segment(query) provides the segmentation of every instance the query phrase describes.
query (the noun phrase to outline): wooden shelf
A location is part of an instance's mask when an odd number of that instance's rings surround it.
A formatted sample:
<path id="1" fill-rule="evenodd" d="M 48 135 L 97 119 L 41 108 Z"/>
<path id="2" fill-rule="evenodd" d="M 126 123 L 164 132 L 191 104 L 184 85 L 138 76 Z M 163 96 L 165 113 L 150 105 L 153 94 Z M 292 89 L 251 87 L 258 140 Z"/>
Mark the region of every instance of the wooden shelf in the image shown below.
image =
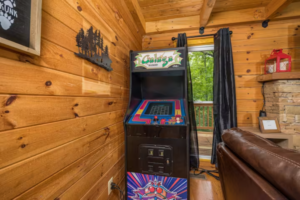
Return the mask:
<path id="1" fill-rule="evenodd" d="M 278 133 L 263 133 L 258 129 L 260 128 L 248 127 L 238 127 L 241 129 L 245 131 L 251 132 L 257 135 L 266 139 L 268 139 L 280 146 L 284 148 L 294 149 L 293 148 L 293 136 L 292 134 Z"/>
<path id="2" fill-rule="evenodd" d="M 283 72 L 279 73 L 274 73 L 265 75 L 261 75 L 257 77 L 257 81 L 259 82 L 263 82 L 279 80 L 287 80 L 300 79 L 300 72 Z"/>

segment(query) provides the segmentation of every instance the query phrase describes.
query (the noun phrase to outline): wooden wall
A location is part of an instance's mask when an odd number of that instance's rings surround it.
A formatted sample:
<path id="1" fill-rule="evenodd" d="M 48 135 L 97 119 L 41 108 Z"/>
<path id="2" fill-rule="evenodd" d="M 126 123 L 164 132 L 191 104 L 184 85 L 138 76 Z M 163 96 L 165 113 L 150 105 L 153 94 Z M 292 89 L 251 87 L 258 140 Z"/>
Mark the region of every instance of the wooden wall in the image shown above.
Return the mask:
<path id="1" fill-rule="evenodd" d="M 233 54 L 235 74 L 236 84 L 237 103 L 238 115 L 238 125 L 241 127 L 258 126 L 258 120 L 259 110 L 261 110 L 263 105 L 263 98 L 261 94 L 261 89 L 262 85 L 256 81 L 256 76 L 262 74 L 264 65 L 264 61 L 270 54 L 273 49 L 283 48 L 284 52 L 292 55 L 293 62 L 292 67 L 293 71 L 300 71 L 300 18 L 296 19 L 292 19 L 276 21 L 271 21 L 266 29 L 262 27 L 260 22 L 237 25 L 230 25 L 229 28 L 233 31 L 232 40 Z M 169 48 L 175 46 L 171 40 L 172 37 L 177 37 L 178 32 L 171 32 L 167 33 L 149 34 L 143 37 L 143 50 Z M 188 36 L 199 35 L 198 30 L 189 30 L 185 31 L 183 28 L 179 33 L 186 32 Z M 205 34 L 215 33 L 222 27 L 205 28 Z M 229 26 L 221 26 L 225 28 Z M 199 41 L 199 45 L 203 42 Z M 202 43 L 205 44 L 206 40 Z"/>
<path id="2" fill-rule="evenodd" d="M 42 48 L 40 57 L 33 57 L 20 54 L 1 47 L 0 52 L 0 186 L 0 199 L 54 199 L 58 200 L 89 199 L 108 199 L 107 182 L 112 176 L 117 184 L 124 183 L 124 137 L 122 121 L 128 100 L 129 76 L 129 50 L 142 50 L 142 35 L 131 16 L 123 0 L 43 0 L 42 25 Z M 109 46 L 109 55 L 112 60 L 113 71 L 109 72 L 74 55 L 78 50 L 76 46 L 75 36 L 81 28 L 86 30 L 92 26 L 100 30 L 104 38 L 104 44 Z M 118 199 L 117 193 L 113 193 L 110 199 Z"/>

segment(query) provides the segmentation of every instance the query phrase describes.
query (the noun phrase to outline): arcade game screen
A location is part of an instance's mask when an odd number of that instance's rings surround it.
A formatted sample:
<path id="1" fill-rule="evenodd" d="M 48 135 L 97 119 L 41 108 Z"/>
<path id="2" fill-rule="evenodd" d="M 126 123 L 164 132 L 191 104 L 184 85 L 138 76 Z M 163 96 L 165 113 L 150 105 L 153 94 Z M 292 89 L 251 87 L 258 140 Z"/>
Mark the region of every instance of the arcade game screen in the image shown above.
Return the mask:
<path id="1" fill-rule="evenodd" d="M 132 114 L 128 122 L 130 124 L 152 124 L 173 125 L 184 125 L 185 123 L 185 114 L 183 100 L 179 99 L 171 100 L 167 99 L 169 100 L 142 100 L 142 101 L 137 107 Z"/>
<path id="2" fill-rule="evenodd" d="M 145 113 L 145 115 L 171 115 L 172 113 L 173 108 L 172 103 L 160 103 L 162 102 L 155 103 L 151 102 L 153 103 L 149 103 L 149 105 Z"/>

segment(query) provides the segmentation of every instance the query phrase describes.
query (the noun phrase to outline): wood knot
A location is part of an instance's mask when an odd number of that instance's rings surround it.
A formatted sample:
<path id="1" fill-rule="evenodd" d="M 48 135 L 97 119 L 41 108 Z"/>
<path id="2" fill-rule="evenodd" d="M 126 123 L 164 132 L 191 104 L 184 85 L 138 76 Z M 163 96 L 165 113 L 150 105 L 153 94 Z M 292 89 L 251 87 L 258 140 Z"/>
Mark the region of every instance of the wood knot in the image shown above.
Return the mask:
<path id="1" fill-rule="evenodd" d="M 25 62 L 33 63 L 33 59 L 30 57 L 26 55 L 20 55 L 19 57 L 19 61 L 23 62 L 27 63 Z"/>
<path id="2" fill-rule="evenodd" d="M 105 134 L 104 132 L 105 135 L 109 135 L 110 131 L 110 128 L 107 127 L 103 130 L 105 130 Z"/>
<path id="3" fill-rule="evenodd" d="M 118 37 L 116 36 L 115 37 L 115 38 L 118 42 Z"/>
<path id="4" fill-rule="evenodd" d="M 245 72 L 250 73 L 252 71 L 249 69 Z"/>
<path id="5" fill-rule="evenodd" d="M 109 102 L 108 105 L 111 105 L 115 102 Z"/>
<path id="6" fill-rule="evenodd" d="M 10 113 L 10 111 L 6 110 L 5 113 Z"/>
<path id="7" fill-rule="evenodd" d="M 254 12 L 254 18 L 257 19 L 261 19 L 263 17 L 263 13 L 262 10 L 258 9 Z"/>
<path id="8" fill-rule="evenodd" d="M 24 144 L 23 144 L 22 143 L 21 148 L 24 148 L 28 145 Z"/>
<path id="9" fill-rule="evenodd" d="M 17 96 L 15 95 L 11 95 L 13 96 L 10 96 L 6 102 L 6 106 L 9 106 L 10 105 L 16 100 Z"/>
<path id="10" fill-rule="evenodd" d="M 76 113 L 74 113 L 76 119 L 77 118 L 80 116 Z"/>
<path id="11" fill-rule="evenodd" d="M 50 81 L 48 81 L 44 84 L 49 87 L 50 86 L 52 85 L 52 82 Z"/>
<path id="12" fill-rule="evenodd" d="M 113 42 L 110 42 L 115 46 L 117 45 Z"/>
<path id="13" fill-rule="evenodd" d="M 24 137 L 19 137 L 18 140 L 22 140 L 23 138 Z"/>
<path id="14" fill-rule="evenodd" d="M 77 103 L 73 106 L 76 107 L 80 104 Z"/>
<path id="15" fill-rule="evenodd" d="M 80 13 L 82 10 L 81 6 L 77 6 L 77 9 Z"/>

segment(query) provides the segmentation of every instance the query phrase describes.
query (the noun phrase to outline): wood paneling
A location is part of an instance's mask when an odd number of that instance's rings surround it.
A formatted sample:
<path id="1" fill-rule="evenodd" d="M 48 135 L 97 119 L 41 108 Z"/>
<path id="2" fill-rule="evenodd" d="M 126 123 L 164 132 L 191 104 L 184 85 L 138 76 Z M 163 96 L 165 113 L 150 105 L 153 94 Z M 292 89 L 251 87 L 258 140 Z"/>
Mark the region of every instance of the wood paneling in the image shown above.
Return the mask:
<path id="1" fill-rule="evenodd" d="M 246 0 L 217 0 L 213 10 L 213 12 L 220 12 L 229 11 L 246 9 L 250 8 L 263 7 L 268 5 L 272 0 L 250 0 L 252 1 Z"/>
<path id="2" fill-rule="evenodd" d="M 144 16 L 146 22 L 171 19 L 185 17 L 189 16 L 200 15 L 200 11 L 203 3 L 203 0 L 150 0 L 152 1 L 146 0 L 138 0 Z"/>
<path id="3" fill-rule="evenodd" d="M 1 117 L 0 126 L 1 127 L 0 131 L 10 129 L 23 127 L 41 124 L 58 121 L 98 114 L 112 111 L 121 110 L 124 108 L 124 102 L 122 98 L 107 98 L 79 97 L 68 97 L 46 96 L 29 96 L 19 95 L 15 96 L 11 95 L 0 95 L 0 102 L 6 102 L 5 104 L 0 106 L 0 113 L 3 113 Z M 44 116 L 46 112 L 48 116 Z"/>
<path id="4" fill-rule="evenodd" d="M 286 53 L 292 56 L 292 71 L 296 72 L 300 70 L 300 39 L 299 35 L 300 27 L 299 19 L 292 19 L 271 21 L 266 29 L 262 27 L 260 22 L 228 26 L 233 32 L 231 38 L 233 50 L 233 55 L 235 75 L 236 87 L 238 118 L 238 126 L 257 127 L 258 123 L 257 117 L 263 105 L 263 100 L 261 92 L 261 86 L 263 85 L 256 80 L 257 76 L 263 74 L 264 63 L 265 59 L 269 57 L 273 49 L 282 48 L 284 53 Z M 158 34 L 150 34 L 143 37 L 143 50 L 156 49 L 160 49 L 174 47 L 174 42 L 170 39 L 177 36 L 179 32 L 167 32 Z M 216 33 L 221 26 L 205 28 L 205 34 L 209 34 Z M 188 36 L 199 35 L 199 29 L 195 30 L 181 30 L 180 32 L 186 32 Z M 294 2 L 293 4 L 298 4 L 298 2 Z M 198 39 L 202 41 L 207 39 Z M 285 10 L 290 8 L 288 6 Z"/>
<path id="5" fill-rule="evenodd" d="M 122 121 L 124 110 L 118 111 L 84 117 L 78 117 L 74 119 L 65 120 L 57 122 L 44 124 L 37 126 L 32 126 L 20 129 L 2 132 L 1 135 L 1 153 L 0 157 L 2 161 L 0 165 L 0 169 L 10 165 L 26 159 L 64 144 L 97 131 L 98 130 L 105 128 L 110 125 Z"/>
<path id="6" fill-rule="evenodd" d="M 105 198 L 115 198 L 115 194 L 107 195 L 107 179 L 114 177 L 115 183 L 124 184 L 124 140 L 123 119 L 129 96 L 129 50 L 142 50 L 142 37 L 144 33 L 132 17 L 123 0 L 106 1 L 102 0 L 43 0 L 41 57 L 30 56 L 0 47 L 0 112 L 0 199 L 58 199 L 70 196 L 74 199 L 78 199 L 79 190 L 81 197 L 88 196 L 99 197 L 106 194 Z M 74 53 L 78 51 L 76 45 L 75 36 L 81 28 L 86 29 L 92 27 L 101 31 L 104 38 L 104 44 L 108 45 L 113 71 L 109 72 L 87 61 L 77 57 Z"/>
<path id="7" fill-rule="evenodd" d="M 177 8 L 171 9 L 168 7 L 164 7 L 165 9 L 160 10 L 148 11 L 144 11 L 144 15 L 147 22 L 161 20 L 173 19 L 177 18 L 186 17 L 190 16 L 199 15 L 202 5 L 194 5 L 192 6 L 188 6 Z"/>
<path id="8" fill-rule="evenodd" d="M 203 4 L 201 12 L 200 22 L 196 28 L 200 28 L 201 26 L 210 27 L 218 26 L 222 25 L 239 24 L 243 23 L 246 25 L 251 22 L 261 22 L 265 20 L 267 15 L 266 8 L 265 6 L 256 7 L 252 8 L 247 8 L 236 10 L 231 10 L 220 12 L 214 12 L 210 14 L 211 7 L 208 7 L 213 5 L 213 0 L 207 2 L 205 8 Z M 195 17 L 198 16 L 199 18 L 199 14 L 191 16 L 175 16 L 166 20 L 162 18 L 155 20 L 160 22 L 159 23 L 153 22 L 147 22 L 146 24 L 147 28 L 146 33 L 162 32 L 163 29 L 165 32 L 170 32 L 175 30 L 182 31 L 190 25 L 190 29 L 195 26 Z M 296 18 L 300 16 L 300 2 L 293 2 L 286 7 L 282 10 L 280 12 L 276 12 L 273 20 L 277 20 L 287 18 Z M 180 22 L 181 26 L 177 25 L 176 27 L 171 26 L 171 23 L 176 20 Z M 148 24 L 152 24 L 150 28 L 148 28 Z M 153 30 L 153 24 L 157 25 Z"/>
<path id="9" fill-rule="evenodd" d="M 70 142 L 66 144 L 50 150 L 46 152 L 30 158 L 8 167 L 1 170 L 0 175 L 1 180 L 5 180 L 5 184 L 0 188 L 0 196 L 4 199 L 9 199 L 13 198 L 17 195 L 22 193 L 26 191 L 42 181 L 65 167 L 66 167 L 82 157 L 104 145 L 111 142 L 113 138 L 119 134 L 123 134 L 123 126 L 121 122 L 117 124 L 107 127 L 110 129 L 102 129 L 96 132 Z M 23 145 L 20 147 L 22 150 Z"/>
<path id="10" fill-rule="evenodd" d="M 48 178 L 39 184 L 35 186 L 28 191 L 14 199 L 54 199 L 67 190 L 75 185 L 81 184 L 81 178 L 86 179 L 86 177 L 91 176 L 90 174 L 94 177 L 94 181 L 100 178 L 92 175 L 100 172 L 100 177 L 102 177 L 105 172 L 109 170 L 110 165 L 113 165 L 119 161 L 115 158 L 123 157 L 124 153 L 124 143 L 123 138 L 119 139 L 115 139 L 110 144 L 118 147 L 114 150 L 110 145 L 106 145 L 99 149 L 90 153 L 52 176 Z M 90 185 L 83 184 L 87 189 Z M 107 193 L 107 189 L 103 190 Z M 123 160 L 120 160 L 124 162 L 124 159 L 120 158 Z M 94 171 L 97 169 L 98 171 Z M 89 181 L 92 182 L 93 180 Z"/>
<path id="11" fill-rule="evenodd" d="M 194 16 L 190 17 L 187 17 L 171 19 L 154 21 L 152 22 L 148 22 L 146 23 L 146 27 L 147 33 L 158 32 L 171 31 L 169 30 L 185 31 L 190 29 L 194 29 L 199 26 L 200 21 L 199 16 Z M 189 23 L 186 23 L 188 19 Z"/>

